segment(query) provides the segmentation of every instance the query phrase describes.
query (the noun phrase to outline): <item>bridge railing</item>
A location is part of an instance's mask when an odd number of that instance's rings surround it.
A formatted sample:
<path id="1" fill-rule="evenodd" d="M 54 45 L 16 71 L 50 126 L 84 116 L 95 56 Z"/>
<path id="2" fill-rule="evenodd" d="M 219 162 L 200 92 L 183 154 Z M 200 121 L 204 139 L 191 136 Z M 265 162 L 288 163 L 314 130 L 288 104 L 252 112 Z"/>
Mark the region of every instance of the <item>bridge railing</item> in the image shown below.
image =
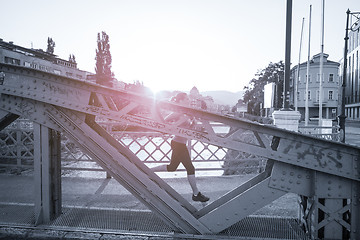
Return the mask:
<path id="1" fill-rule="evenodd" d="M 340 137 L 339 126 L 337 125 L 333 126 L 299 126 L 299 131 L 304 134 L 308 134 L 317 137 L 322 138 L 327 140 L 336 141 L 340 141 Z"/>
<path id="2" fill-rule="evenodd" d="M 249 173 L 257 173 L 262 172 L 265 166 L 266 162 L 265 158 L 219 147 L 205 143 L 193 139 L 189 145 L 190 153 L 197 171 L 211 171 L 227 175 Z M 171 146 L 170 148 L 171 135 L 156 132 L 140 131 L 127 131 L 126 127 L 117 125 L 110 122 L 102 122 L 101 125 L 111 133 L 117 140 L 130 149 L 143 161 L 150 167 L 159 164 L 169 164 L 171 156 Z M 9 126 L 0 132 L 0 167 L 8 168 L 15 172 L 33 168 L 33 148 L 34 143 L 33 136 L 33 123 L 25 119 L 21 119 L 14 122 Z M 97 165 L 90 157 L 82 152 L 76 145 L 64 136 L 62 136 L 62 169 L 64 173 L 71 171 L 101 172 L 105 171 Z M 303 133 L 333 141 L 339 141 L 339 135 L 338 126 L 323 127 L 315 126 L 299 126 L 299 131 Z M 185 171 L 180 165 L 179 171 Z"/>
<path id="3" fill-rule="evenodd" d="M 224 174 L 226 175 L 248 173 L 260 173 L 264 168 L 266 163 L 266 159 L 261 157 L 223 148 L 196 140 L 192 140 L 188 145 L 192 159 L 197 171 L 212 173 L 218 175 Z M 25 119 L 21 119 L 15 121 L 0 133 L 0 168 L 7 168 L 14 172 L 20 173 L 21 171 L 33 168 L 34 148 L 33 123 Z M 150 167 L 160 164 L 169 164 L 171 156 L 171 148 L 170 143 L 173 136 L 157 132 L 139 131 L 129 131 L 112 123 L 104 122 L 100 124 L 105 128 L 121 143 L 129 148 L 136 156 Z M 91 172 L 103 172 L 103 169 L 71 141 L 64 135 L 62 135 L 61 146 L 62 165 L 63 175 L 72 171 Z M 178 171 L 185 172 L 184 168 L 180 166 Z"/>

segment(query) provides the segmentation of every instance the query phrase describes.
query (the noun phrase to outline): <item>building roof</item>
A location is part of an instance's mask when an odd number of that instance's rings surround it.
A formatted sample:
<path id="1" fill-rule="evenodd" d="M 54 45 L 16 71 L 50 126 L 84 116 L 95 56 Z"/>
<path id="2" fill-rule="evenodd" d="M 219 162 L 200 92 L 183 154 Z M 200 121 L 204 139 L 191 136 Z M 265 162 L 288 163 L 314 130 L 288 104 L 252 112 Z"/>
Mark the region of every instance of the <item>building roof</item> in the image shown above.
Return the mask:
<path id="1" fill-rule="evenodd" d="M 60 58 L 59 59 L 57 55 L 46 52 L 41 49 L 31 49 L 19 46 L 14 44 L 12 41 L 8 42 L 2 41 L 4 40 L 0 38 L 0 46 L 6 49 L 13 51 L 19 52 L 32 54 L 35 57 L 43 59 L 50 61 L 60 60 L 63 61 L 73 64 L 76 66 L 76 63 L 65 60 Z"/>
<path id="2" fill-rule="evenodd" d="M 324 62 L 323 63 L 327 65 L 333 65 L 338 67 L 341 64 L 338 62 L 336 62 L 328 60 L 329 55 L 325 53 L 323 54 L 324 58 Z M 320 57 L 321 53 L 317 53 L 319 54 L 314 55 L 310 61 L 310 66 L 319 65 L 320 63 Z M 307 61 L 300 64 L 300 68 L 308 66 L 307 65 Z M 296 70 L 298 66 L 298 64 L 297 64 L 290 70 L 292 71 Z"/>

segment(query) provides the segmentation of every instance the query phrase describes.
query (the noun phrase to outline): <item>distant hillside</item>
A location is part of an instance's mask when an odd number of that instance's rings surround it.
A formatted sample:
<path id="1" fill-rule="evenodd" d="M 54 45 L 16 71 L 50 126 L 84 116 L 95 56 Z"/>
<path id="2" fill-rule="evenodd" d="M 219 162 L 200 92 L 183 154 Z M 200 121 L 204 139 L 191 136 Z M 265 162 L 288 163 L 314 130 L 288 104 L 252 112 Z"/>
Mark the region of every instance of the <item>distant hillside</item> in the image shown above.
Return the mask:
<path id="1" fill-rule="evenodd" d="M 244 91 L 240 91 L 235 93 L 228 91 L 204 91 L 206 92 L 201 92 L 199 93 L 203 96 L 210 96 L 214 99 L 215 103 L 226 105 L 234 106 L 238 101 L 238 100 L 243 98 Z"/>

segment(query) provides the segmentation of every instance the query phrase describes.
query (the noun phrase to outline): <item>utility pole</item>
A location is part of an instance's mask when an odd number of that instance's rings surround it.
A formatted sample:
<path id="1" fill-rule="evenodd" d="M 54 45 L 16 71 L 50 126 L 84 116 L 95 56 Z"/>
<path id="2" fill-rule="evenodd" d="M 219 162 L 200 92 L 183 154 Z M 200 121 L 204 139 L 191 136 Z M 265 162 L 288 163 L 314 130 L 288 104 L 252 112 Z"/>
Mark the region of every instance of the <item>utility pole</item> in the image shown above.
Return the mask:
<path id="1" fill-rule="evenodd" d="M 289 89 L 290 78 L 291 50 L 291 35 L 292 15 L 292 0 L 287 0 L 286 19 L 286 41 L 285 39 L 286 45 L 285 51 L 284 82 L 284 89 L 283 110 L 287 111 L 290 110 L 290 102 L 289 95 L 290 87 Z"/>
<path id="2" fill-rule="evenodd" d="M 298 111 L 298 85 L 300 77 L 300 68 L 301 54 L 302 46 L 303 30 L 305 17 L 304 19 L 303 17 L 302 22 L 301 35 L 300 39 L 299 56 L 297 70 L 297 76 L 295 81 L 294 82 L 295 88 L 294 99 L 295 111 Z"/>
<path id="3" fill-rule="evenodd" d="M 308 52 L 307 69 L 306 78 L 306 82 L 305 99 L 305 126 L 308 126 L 309 116 L 308 98 L 309 84 L 309 78 L 310 60 L 310 49 L 311 31 L 311 19 L 312 9 L 312 5 L 310 5 L 309 20 L 309 29 Z"/>
<path id="4" fill-rule="evenodd" d="M 291 45 L 291 36 L 292 14 L 292 0 L 287 0 L 286 15 L 286 29 L 285 52 L 285 56 L 284 77 L 283 108 L 278 111 L 274 111 L 272 115 L 274 120 L 274 125 L 280 128 L 284 128 L 291 131 L 298 131 L 299 121 L 302 115 L 297 111 L 290 109 L 290 67 Z"/>
<path id="5" fill-rule="evenodd" d="M 321 20 L 321 47 L 320 60 L 319 87 L 319 123 L 318 121 L 319 126 L 322 126 L 322 112 L 323 94 L 322 83 L 324 79 L 323 66 L 324 45 L 324 16 L 325 0 L 322 0 Z"/>

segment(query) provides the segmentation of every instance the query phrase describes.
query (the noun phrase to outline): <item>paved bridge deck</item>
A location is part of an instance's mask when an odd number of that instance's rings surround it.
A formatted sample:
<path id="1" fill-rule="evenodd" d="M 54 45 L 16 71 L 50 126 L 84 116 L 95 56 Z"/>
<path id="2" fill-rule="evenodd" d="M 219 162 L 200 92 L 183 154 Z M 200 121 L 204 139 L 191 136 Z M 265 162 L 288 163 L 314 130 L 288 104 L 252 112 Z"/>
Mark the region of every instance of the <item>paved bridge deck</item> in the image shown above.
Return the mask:
<path id="1" fill-rule="evenodd" d="M 189 235 L 173 233 L 171 229 L 160 219 L 153 213 L 149 211 L 113 210 L 104 209 L 74 208 L 63 208 L 63 214 L 58 218 L 48 224 L 34 227 L 35 216 L 32 206 L 18 205 L 8 205 L 0 204 L 2 218 L 0 222 L 0 237 L 13 237 L 31 239 L 31 238 L 40 239 L 72 239 L 74 234 L 78 234 L 83 239 L 101 239 L 108 238 L 110 235 L 119 237 L 128 235 L 129 239 L 139 237 L 155 237 L 158 239 L 164 239 L 173 237 L 191 239 L 225 239 L 229 238 L 238 239 L 244 238 L 259 239 L 306 239 L 306 236 L 300 228 L 297 220 L 292 218 L 284 218 L 260 216 L 249 216 L 218 234 L 209 236 Z"/>
<path id="2" fill-rule="evenodd" d="M 256 215 L 252 215 L 218 234 L 211 236 L 185 235 L 173 233 L 169 226 L 160 219 L 113 179 L 62 177 L 63 187 L 63 210 L 61 216 L 48 224 L 35 226 L 34 205 L 33 176 L 20 175 L 0 174 L 0 192 L 5 193 L 0 195 L 0 237 L 20 237 L 38 239 L 56 238 L 69 239 L 76 237 L 87 239 L 101 239 L 124 236 L 135 239 L 151 237 L 162 239 L 177 237 L 184 238 L 216 239 L 229 237 L 237 239 L 246 238 L 292 239 L 305 238 L 304 234 L 301 230 L 296 219 L 298 209 L 297 198 L 295 194 L 289 194 L 261 210 Z M 207 194 L 214 199 L 220 196 L 253 176 L 254 175 L 237 175 L 239 176 L 199 177 L 199 187 Z M 191 196 L 190 190 L 185 178 L 167 179 L 165 180 L 187 198 Z"/>

